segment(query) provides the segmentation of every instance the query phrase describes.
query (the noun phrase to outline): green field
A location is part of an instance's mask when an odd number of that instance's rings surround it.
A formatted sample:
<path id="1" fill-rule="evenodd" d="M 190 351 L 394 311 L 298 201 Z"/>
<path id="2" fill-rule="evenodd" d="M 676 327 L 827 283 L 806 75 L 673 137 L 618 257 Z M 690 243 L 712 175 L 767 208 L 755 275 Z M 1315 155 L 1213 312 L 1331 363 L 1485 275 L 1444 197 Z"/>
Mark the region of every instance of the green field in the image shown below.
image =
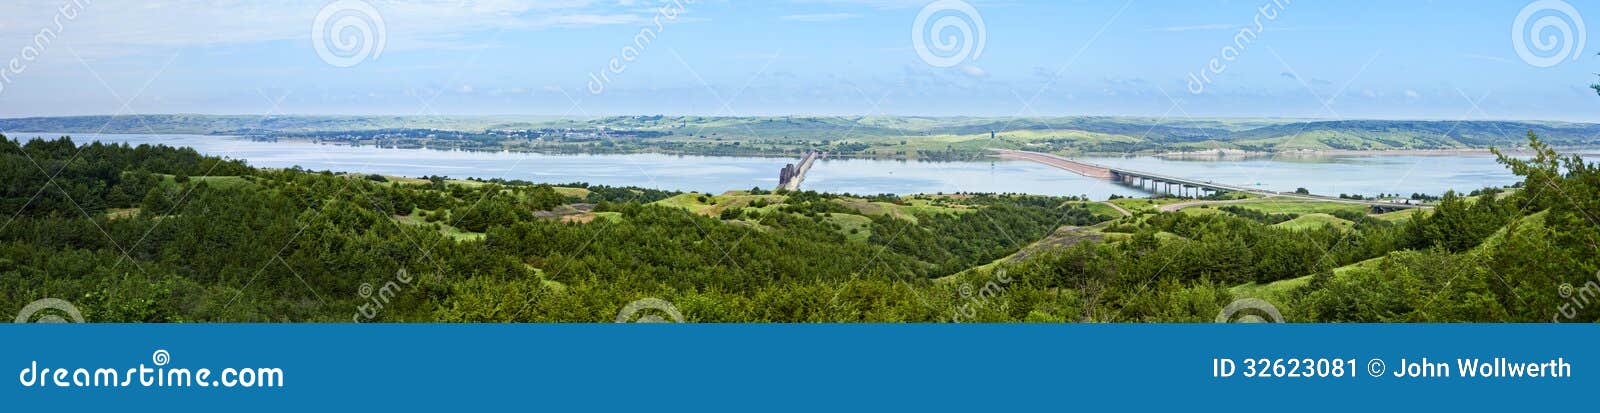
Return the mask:
<path id="1" fill-rule="evenodd" d="M 865 216 L 850 214 L 831 213 L 824 216 L 823 221 L 829 223 L 837 225 L 841 228 L 838 230 L 849 239 L 854 241 L 865 242 L 871 234 L 871 219 Z"/>
<path id="2" fill-rule="evenodd" d="M 234 187 L 252 183 L 245 178 L 237 176 L 195 176 L 186 178 L 195 182 L 204 182 L 210 185 L 221 187 Z M 174 175 L 159 175 L 165 185 L 178 186 L 177 179 Z"/>
<path id="3" fill-rule="evenodd" d="M 1316 201 L 1287 198 L 1268 198 L 1255 201 L 1228 204 L 1271 214 L 1276 213 L 1308 214 L 1317 213 L 1330 213 L 1336 211 L 1345 211 L 1357 213 L 1365 213 L 1369 210 L 1365 205 L 1345 203 Z"/>
<path id="4" fill-rule="evenodd" d="M 485 237 L 485 233 L 480 233 L 465 231 L 454 227 L 445 222 L 439 222 L 429 223 L 421 218 L 415 212 L 409 215 L 392 217 L 397 222 L 403 224 L 421 227 L 438 227 L 437 231 L 442 234 L 457 240 L 480 240 Z"/>
<path id="5" fill-rule="evenodd" d="M 1292 229 L 1315 229 L 1329 226 L 1333 226 L 1342 229 L 1350 229 L 1355 223 L 1324 213 L 1311 213 L 1302 215 L 1291 220 L 1276 224 L 1277 227 Z"/>

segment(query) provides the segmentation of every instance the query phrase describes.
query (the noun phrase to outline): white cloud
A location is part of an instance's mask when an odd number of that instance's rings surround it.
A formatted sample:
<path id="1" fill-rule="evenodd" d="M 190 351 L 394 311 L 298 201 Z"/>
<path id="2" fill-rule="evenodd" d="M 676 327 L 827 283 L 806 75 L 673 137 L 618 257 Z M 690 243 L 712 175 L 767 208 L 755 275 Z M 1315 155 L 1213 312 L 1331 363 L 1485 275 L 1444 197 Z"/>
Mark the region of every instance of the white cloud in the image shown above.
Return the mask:
<path id="1" fill-rule="evenodd" d="M 550 16 L 539 21 L 541 26 L 562 27 L 580 27 L 604 25 L 637 24 L 646 21 L 642 16 L 629 14 L 575 14 L 571 15 L 558 15 Z"/>
<path id="2" fill-rule="evenodd" d="M 1232 30 L 1242 27 L 1236 24 L 1203 24 L 1201 25 L 1177 26 L 1152 28 L 1145 31 L 1154 32 L 1177 32 L 1200 31 L 1212 31 Z"/>
<path id="3" fill-rule="evenodd" d="M 155 0 L 147 1 L 89 1 L 76 19 L 62 21 L 58 41 L 66 44 L 86 58 L 134 54 L 153 48 L 162 49 L 309 40 L 316 15 L 330 2 L 287 0 Z M 378 13 L 385 26 L 389 50 L 446 47 L 463 42 L 464 33 L 504 29 L 527 30 L 633 24 L 647 22 L 654 8 L 619 7 L 614 3 L 583 0 L 528 1 L 499 0 L 366 0 Z M 0 5 L 0 50 L 27 45 L 40 29 L 55 29 L 54 17 L 63 2 L 56 0 L 10 0 Z"/>
<path id="4" fill-rule="evenodd" d="M 819 14 L 800 14 L 781 16 L 780 20 L 788 21 L 807 22 L 831 22 L 854 19 L 862 17 L 861 15 L 852 13 L 821 13 Z"/>
<path id="5" fill-rule="evenodd" d="M 880 9 L 895 9 L 918 8 L 922 7 L 930 3 L 930 0 L 793 0 L 797 3 L 808 4 L 823 4 L 866 7 Z"/>
<path id="6" fill-rule="evenodd" d="M 1461 57 L 1468 59 L 1491 61 L 1495 62 L 1506 63 L 1513 63 L 1510 59 L 1505 58 L 1496 56 L 1485 55 L 1479 54 L 1463 54 Z"/>

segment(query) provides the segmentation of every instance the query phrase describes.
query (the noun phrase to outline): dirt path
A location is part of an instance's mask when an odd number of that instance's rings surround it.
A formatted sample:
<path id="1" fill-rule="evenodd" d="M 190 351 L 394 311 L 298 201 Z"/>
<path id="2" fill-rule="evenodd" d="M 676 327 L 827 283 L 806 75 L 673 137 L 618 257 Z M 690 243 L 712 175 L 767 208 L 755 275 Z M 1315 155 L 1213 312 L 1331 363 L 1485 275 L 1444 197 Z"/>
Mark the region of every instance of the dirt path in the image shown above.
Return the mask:
<path id="1" fill-rule="evenodd" d="M 1177 203 L 1159 206 L 1159 212 L 1174 212 L 1189 207 L 1203 205 L 1228 204 L 1235 203 L 1254 202 L 1258 202 L 1264 199 L 1273 198 L 1273 195 L 1261 198 L 1250 198 L 1230 200 L 1201 200 Z"/>
<path id="2" fill-rule="evenodd" d="M 1110 207 L 1121 213 L 1124 217 L 1128 216 L 1132 216 L 1131 212 L 1109 201 L 1102 201 L 1099 202 Z"/>

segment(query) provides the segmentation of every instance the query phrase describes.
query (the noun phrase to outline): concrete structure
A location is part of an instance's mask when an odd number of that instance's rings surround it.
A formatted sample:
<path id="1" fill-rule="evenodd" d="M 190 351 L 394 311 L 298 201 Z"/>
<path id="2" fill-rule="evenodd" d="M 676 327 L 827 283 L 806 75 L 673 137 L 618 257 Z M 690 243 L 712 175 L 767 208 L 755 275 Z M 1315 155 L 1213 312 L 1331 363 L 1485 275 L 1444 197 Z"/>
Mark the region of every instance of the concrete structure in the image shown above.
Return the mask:
<path id="1" fill-rule="evenodd" d="M 778 188 L 793 191 L 798 190 L 805 177 L 806 171 L 807 173 L 816 160 L 824 154 L 814 151 L 807 151 L 801 160 L 799 164 L 787 164 L 780 171 Z"/>
<path id="2" fill-rule="evenodd" d="M 1289 192 L 1278 192 L 1224 184 L 1119 168 L 1112 168 L 1045 153 L 998 149 L 1001 158 L 1028 160 L 1067 170 L 1084 176 L 1108 180 L 1153 193 L 1198 198 L 1221 193 L 1236 192 L 1250 193 L 1271 197 L 1288 197 L 1340 203 L 1360 204 L 1369 206 L 1373 213 L 1389 212 L 1415 208 L 1429 208 L 1424 205 L 1396 203 L 1373 200 L 1356 200 Z"/>

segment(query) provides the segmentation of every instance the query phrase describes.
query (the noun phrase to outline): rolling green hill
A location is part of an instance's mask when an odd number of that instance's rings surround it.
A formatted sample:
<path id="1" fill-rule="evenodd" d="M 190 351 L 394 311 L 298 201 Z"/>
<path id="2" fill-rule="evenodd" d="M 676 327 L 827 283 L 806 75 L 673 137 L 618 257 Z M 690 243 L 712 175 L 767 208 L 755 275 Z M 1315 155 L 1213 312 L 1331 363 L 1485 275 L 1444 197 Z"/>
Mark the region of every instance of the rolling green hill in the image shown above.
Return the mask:
<path id="1" fill-rule="evenodd" d="M 1038 117 L 1016 118 L 879 116 L 765 117 L 632 116 L 580 119 L 526 116 L 226 116 L 180 114 L 166 115 L 90 116 L 0 119 L 0 130 L 13 132 L 218 134 L 271 138 L 332 140 L 353 143 L 491 150 L 604 153 L 655 152 L 719 155 L 786 155 L 806 150 L 820 150 L 843 156 L 944 159 L 970 159 L 986 156 L 988 147 L 1072 153 L 1152 153 L 1225 149 L 1249 151 L 1443 149 L 1518 147 L 1529 130 L 1556 147 L 1600 147 L 1600 124 L 1524 121 L 1220 119 L 1179 120 L 1132 117 Z"/>

